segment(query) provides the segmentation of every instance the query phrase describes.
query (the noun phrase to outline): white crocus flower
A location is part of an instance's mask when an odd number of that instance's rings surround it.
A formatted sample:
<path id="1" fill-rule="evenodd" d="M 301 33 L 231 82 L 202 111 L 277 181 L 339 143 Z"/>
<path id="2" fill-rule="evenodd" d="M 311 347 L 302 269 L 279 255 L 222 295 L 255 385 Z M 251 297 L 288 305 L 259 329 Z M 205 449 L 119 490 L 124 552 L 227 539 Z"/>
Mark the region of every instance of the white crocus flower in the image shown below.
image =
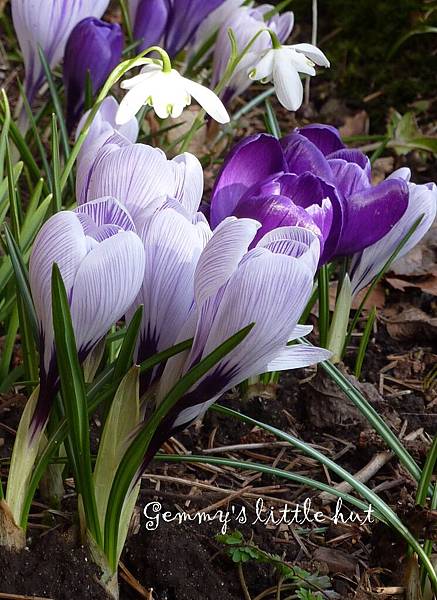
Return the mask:
<path id="1" fill-rule="evenodd" d="M 329 67 L 330 63 L 322 51 L 313 45 L 305 43 L 283 46 L 274 43 L 274 47 L 258 55 L 258 61 L 249 71 L 249 78 L 265 83 L 273 81 L 278 100 L 287 110 L 296 111 L 301 106 L 303 98 L 303 86 L 299 74 L 301 73 L 312 76 L 316 75 L 315 65 Z"/>
<path id="2" fill-rule="evenodd" d="M 116 117 L 116 125 L 121 125 L 129 121 L 140 109 L 144 105 L 151 105 L 159 117 L 163 119 L 170 116 L 175 118 L 180 116 L 184 108 L 190 104 L 192 96 L 212 118 L 220 123 L 226 123 L 231 120 L 222 102 L 214 92 L 202 85 L 180 75 L 177 71 L 160 61 L 156 61 L 143 67 L 139 75 L 121 82 L 121 88 L 129 90 L 121 102 Z"/>

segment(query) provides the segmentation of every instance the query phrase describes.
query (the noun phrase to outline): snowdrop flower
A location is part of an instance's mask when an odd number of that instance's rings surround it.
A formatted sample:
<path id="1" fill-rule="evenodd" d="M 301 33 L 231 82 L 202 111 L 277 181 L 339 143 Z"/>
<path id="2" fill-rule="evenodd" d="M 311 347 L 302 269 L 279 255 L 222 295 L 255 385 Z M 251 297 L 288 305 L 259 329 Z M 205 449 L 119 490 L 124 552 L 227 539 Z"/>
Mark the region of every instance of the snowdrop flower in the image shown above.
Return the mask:
<path id="1" fill-rule="evenodd" d="M 249 72 L 249 77 L 254 80 L 259 80 L 263 83 L 273 81 L 278 100 L 287 110 L 296 111 L 301 106 L 303 98 L 303 86 L 299 74 L 301 73 L 312 76 L 316 75 L 315 65 L 329 67 L 330 63 L 322 51 L 313 45 L 304 43 L 286 46 L 282 46 L 274 33 L 272 36 L 273 48 L 262 53 L 259 60 Z"/>
<path id="2" fill-rule="evenodd" d="M 149 64 L 143 67 L 140 74 L 121 83 L 121 88 L 129 90 L 121 102 L 116 118 L 116 123 L 120 125 L 125 123 L 137 113 L 143 105 L 148 105 L 153 107 L 158 117 L 164 119 L 170 116 L 174 118 L 179 117 L 182 113 L 184 108 L 191 103 L 192 95 L 202 107 L 212 118 L 220 123 L 228 123 L 230 118 L 222 102 L 214 92 L 200 84 L 182 76 L 172 68 L 169 60 L 162 55 L 164 60 Z"/>

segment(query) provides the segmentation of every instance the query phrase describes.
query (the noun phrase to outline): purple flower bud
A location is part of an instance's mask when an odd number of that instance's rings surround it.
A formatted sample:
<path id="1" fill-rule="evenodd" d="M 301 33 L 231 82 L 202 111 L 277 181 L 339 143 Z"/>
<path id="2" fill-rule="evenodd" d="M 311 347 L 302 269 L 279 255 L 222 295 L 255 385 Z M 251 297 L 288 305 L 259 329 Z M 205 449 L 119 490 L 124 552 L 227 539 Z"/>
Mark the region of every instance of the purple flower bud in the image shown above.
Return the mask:
<path id="1" fill-rule="evenodd" d="M 111 71 L 120 63 L 123 46 L 123 35 L 120 25 L 106 22 L 89 16 L 77 24 L 71 33 L 66 46 L 64 58 L 64 78 L 67 100 L 67 125 L 70 131 L 80 115 L 84 103 L 87 76 L 89 72 L 92 94 L 96 93 L 106 80 Z"/>
<path id="2" fill-rule="evenodd" d="M 131 6 L 131 17 L 133 24 L 133 35 L 136 40 L 142 40 L 138 50 L 142 50 L 159 43 L 164 33 L 168 18 L 169 4 L 167 0 L 142 0 L 136 3 L 136 7 Z"/>
<path id="3" fill-rule="evenodd" d="M 53 68 L 61 61 L 67 40 L 74 26 L 87 16 L 101 17 L 109 4 L 109 0 L 49 0 L 11 0 L 12 14 L 14 26 L 22 53 L 25 66 L 25 89 L 28 99 L 31 104 L 45 78 L 43 68 L 39 58 L 38 45 L 42 48 L 50 67 Z"/>

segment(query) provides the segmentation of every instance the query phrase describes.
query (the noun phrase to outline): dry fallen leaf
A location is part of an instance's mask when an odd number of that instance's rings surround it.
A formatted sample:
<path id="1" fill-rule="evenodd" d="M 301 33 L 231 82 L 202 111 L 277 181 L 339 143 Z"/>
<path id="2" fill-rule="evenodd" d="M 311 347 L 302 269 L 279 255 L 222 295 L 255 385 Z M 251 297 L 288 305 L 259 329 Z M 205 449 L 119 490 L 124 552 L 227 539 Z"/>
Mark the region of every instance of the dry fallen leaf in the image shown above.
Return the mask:
<path id="1" fill-rule="evenodd" d="M 385 309 L 380 316 L 382 321 L 386 324 L 387 330 L 390 336 L 395 339 L 417 339 L 434 340 L 437 334 L 437 318 L 433 318 L 420 309 L 411 305 L 397 305 Z"/>
<path id="2" fill-rule="evenodd" d="M 342 137 L 348 137 L 360 135 L 367 134 L 369 130 L 369 118 L 367 112 L 363 110 L 351 116 L 346 116 L 345 119 L 344 125 L 339 128 L 340 133 Z"/>

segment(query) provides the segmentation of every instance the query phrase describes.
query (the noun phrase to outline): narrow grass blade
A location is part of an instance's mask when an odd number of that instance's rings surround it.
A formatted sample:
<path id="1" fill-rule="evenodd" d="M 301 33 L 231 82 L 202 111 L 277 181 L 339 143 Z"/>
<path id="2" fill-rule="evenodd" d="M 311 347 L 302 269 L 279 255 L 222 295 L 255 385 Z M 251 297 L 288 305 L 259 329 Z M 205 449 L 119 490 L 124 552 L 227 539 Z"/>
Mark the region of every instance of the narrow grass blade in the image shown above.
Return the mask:
<path id="1" fill-rule="evenodd" d="M 329 269 L 328 265 L 324 265 L 319 269 L 318 280 L 319 317 L 318 320 L 319 329 L 320 345 L 323 347 L 327 347 L 330 314 L 329 309 Z"/>
<path id="2" fill-rule="evenodd" d="M 362 367 L 373 328 L 377 313 L 376 307 L 374 306 L 369 314 L 363 334 L 360 343 L 354 369 L 354 373 L 355 377 L 359 378 L 361 374 Z"/>
<path id="3" fill-rule="evenodd" d="M 132 366 L 133 356 L 143 315 L 143 305 L 140 305 L 131 320 L 127 329 L 114 366 L 113 377 L 113 382 L 116 383 L 123 377 L 131 366 Z"/>
<path id="4" fill-rule="evenodd" d="M 63 405 L 69 425 L 69 434 L 77 468 L 75 475 L 75 479 L 83 502 L 87 526 L 96 543 L 100 546 L 102 541 L 101 531 L 97 511 L 92 472 L 89 433 L 88 407 L 84 380 L 77 353 L 76 343 L 67 296 L 62 278 L 59 269 L 55 263 L 52 273 L 52 296 L 53 322 L 57 362 L 61 385 Z"/>
<path id="5" fill-rule="evenodd" d="M 281 130 L 275 113 L 271 104 L 270 100 L 266 99 L 265 104 L 266 109 L 265 120 L 266 127 L 268 132 L 272 135 L 278 139 L 280 139 L 282 136 Z"/>
<path id="6" fill-rule="evenodd" d="M 62 192 L 60 183 L 61 172 L 59 150 L 59 139 L 56 115 L 52 113 L 51 126 L 51 131 L 52 141 L 51 145 L 52 155 L 52 170 L 53 192 L 53 196 L 52 215 L 62 210 Z"/>

